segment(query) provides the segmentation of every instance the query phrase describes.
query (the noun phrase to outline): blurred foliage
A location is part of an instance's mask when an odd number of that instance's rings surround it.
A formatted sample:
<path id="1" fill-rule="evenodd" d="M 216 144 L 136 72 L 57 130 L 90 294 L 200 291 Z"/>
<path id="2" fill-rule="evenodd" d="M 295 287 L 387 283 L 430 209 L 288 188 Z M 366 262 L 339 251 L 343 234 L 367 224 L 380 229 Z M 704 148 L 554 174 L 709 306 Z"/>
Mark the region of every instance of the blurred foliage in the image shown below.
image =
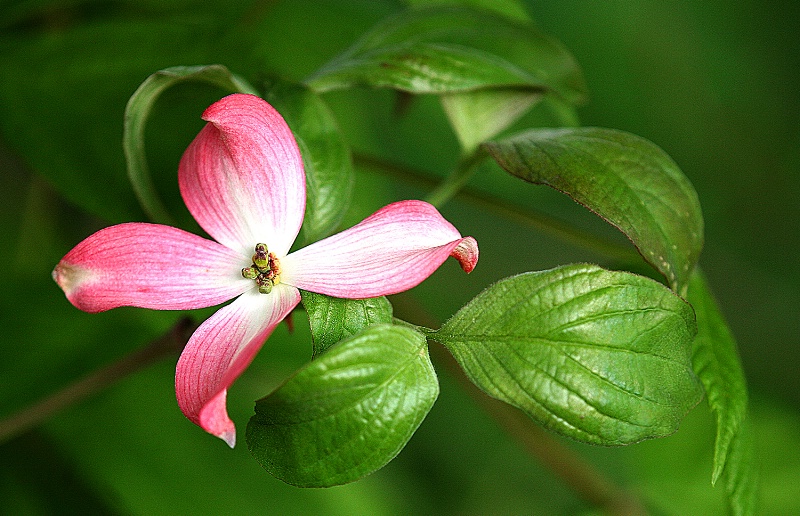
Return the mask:
<path id="1" fill-rule="evenodd" d="M 402 1 L 173 1 L 6 0 L 0 10 L 0 166 L 0 256 L 7 272 L 0 280 L 0 310 L 5 334 L 0 355 L 0 418 L 164 333 L 180 314 L 127 309 L 89 316 L 70 306 L 49 276 L 53 265 L 80 239 L 108 223 L 145 218 L 126 179 L 121 143 L 123 114 L 129 95 L 154 71 L 171 66 L 221 63 L 258 87 L 274 75 L 298 82 L 344 49 L 381 18 L 404 7 Z M 796 491 L 800 470 L 796 441 L 800 438 L 800 350 L 800 274 L 798 226 L 800 222 L 800 66 L 800 3 L 743 1 L 509 1 L 493 4 L 518 19 L 526 13 L 574 54 L 586 77 L 591 101 L 578 111 L 582 124 L 631 131 L 654 142 L 667 151 L 696 186 L 705 214 L 706 245 L 700 261 L 739 343 L 751 391 L 751 424 L 762 469 L 761 514 L 800 513 Z M 589 508 L 530 457 L 467 398 L 442 369 L 440 398 L 403 452 L 385 468 L 357 483 L 325 490 L 299 490 L 268 476 L 241 445 L 232 451 L 184 420 L 174 402 L 174 361 L 165 360 L 53 418 L 40 428 L 0 446 L 0 514 L 88 513 L 174 514 L 178 513 L 322 513 L 327 514 L 502 513 L 573 514 Z M 675 435 L 618 450 L 571 444 L 611 477 L 647 498 L 655 511 L 671 514 L 723 514 L 722 487 L 709 485 L 714 449 L 714 424 L 703 406 L 692 412 Z M 516 222 L 487 216 L 464 199 L 445 206 L 445 216 L 481 242 L 481 263 L 466 286 L 438 296 L 461 271 L 451 262 L 417 289 L 396 298 L 395 313 L 420 305 L 441 322 L 491 282 L 514 273 L 598 257 Z M 355 90 L 325 95 L 352 149 L 442 176 L 456 164 L 460 149 L 438 101 L 424 96 L 404 107 L 390 91 Z M 204 85 L 177 87 L 159 99 L 147 131 L 148 156 L 156 184 L 179 221 L 189 220 L 177 193 L 175 170 L 182 151 L 202 125 L 201 110 L 225 92 Z M 294 334 L 281 327 L 228 397 L 232 419 L 243 423 L 252 413 L 252 404 L 308 360 L 312 343 L 304 315 L 296 314 Z M 545 211 L 616 239 L 621 237 L 557 193 L 494 181 L 502 172 L 486 165 L 469 186 Z M 342 225 L 349 225 L 396 198 L 425 196 L 427 185 L 403 185 L 362 165 L 356 172 L 355 200 Z M 525 120 L 553 117 L 542 102 Z"/>

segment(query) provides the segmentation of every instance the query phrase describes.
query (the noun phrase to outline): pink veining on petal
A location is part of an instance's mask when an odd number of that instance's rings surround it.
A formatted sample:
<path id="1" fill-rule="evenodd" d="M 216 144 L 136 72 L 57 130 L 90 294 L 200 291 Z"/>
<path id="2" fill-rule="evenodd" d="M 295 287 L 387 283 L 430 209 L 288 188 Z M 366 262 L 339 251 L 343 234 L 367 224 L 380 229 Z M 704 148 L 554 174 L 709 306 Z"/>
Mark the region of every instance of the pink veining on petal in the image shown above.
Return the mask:
<path id="1" fill-rule="evenodd" d="M 393 294 L 414 287 L 430 275 L 450 256 L 455 256 L 465 271 L 470 272 L 479 260 L 477 242 L 471 237 L 464 237 L 430 204 L 420 201 L 403 201 L 386 206 L 352 228 L 310 245 L 287 256 L 281 261 L 282 271 L 281 280 L 298 288 L 337 297 L 350 298 L 362 298 Z"/>
<path id="2" fill-rule="evenodd" d="M 231 445 L 235 442 L 235 426 L 226 413 L 226 390 L 251 362 L 269 335 L 300 301 L 298 289 L 287 285 L 279 284 L 268 294 L 260 294 L 253 290 L 246 292 L 232 303 L 220 309 L 197 329 L 187 344 L 178 362 L 176 372 L 176 392 L 179 405 L 186 417 L 210 433 L 221 438 Z"/>
<path id="3" fill-rule="evenodd" d="M 287 253 L 298 233 L 302 223 L 305 207 L 305 178 L 301 156 L 296 141 L 284 119 L 264 100 L 252 95 L 235 94 L 226 97 L 210 106 L 202 116 L 209 122 L 185 151 L 179 166 L 179 186 L 186 205 L 199 224 L 215 239 L 230 248 L 244 252 L 252 252 L 252 246 L 259 242 L 264 242 L 281 257 Z"/>
<path id="4" fill-rule="evenodd" d="M 202 308 L 222 303 L 253 287 L 251 282 L 241 277 L 241 268 L 247 265 L 247 258 L 218 243 L 172 227 L 145 223 L 126 223 L 105 228 L 89 236 L 62 258 L 53 271 L 53 277 L 74 306 L 88 312 L 98 312 L 121 306 L 134 306 L 147 308 L 172 310 Z"/>

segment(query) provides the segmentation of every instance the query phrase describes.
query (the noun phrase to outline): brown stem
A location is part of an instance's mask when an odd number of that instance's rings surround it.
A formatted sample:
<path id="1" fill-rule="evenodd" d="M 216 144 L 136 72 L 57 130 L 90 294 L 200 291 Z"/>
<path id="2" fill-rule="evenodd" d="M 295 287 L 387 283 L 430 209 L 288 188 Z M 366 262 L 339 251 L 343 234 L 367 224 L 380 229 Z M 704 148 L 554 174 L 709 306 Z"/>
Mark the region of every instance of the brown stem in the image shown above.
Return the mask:
<path id="1" fill-rule="evenodd" d="M 38 425 L 59 411 L 89 397 L 129 375 L 143 369 L 163 358 L 178 354 L 183 348 L 196 327 L 195 323 L 187 316 L 179 320 L 169 331 L 143 348 L 133 352 L 120 360 L 91 373 L 36 403 L 24 409 L 0 422 L 0 444 Z"/>

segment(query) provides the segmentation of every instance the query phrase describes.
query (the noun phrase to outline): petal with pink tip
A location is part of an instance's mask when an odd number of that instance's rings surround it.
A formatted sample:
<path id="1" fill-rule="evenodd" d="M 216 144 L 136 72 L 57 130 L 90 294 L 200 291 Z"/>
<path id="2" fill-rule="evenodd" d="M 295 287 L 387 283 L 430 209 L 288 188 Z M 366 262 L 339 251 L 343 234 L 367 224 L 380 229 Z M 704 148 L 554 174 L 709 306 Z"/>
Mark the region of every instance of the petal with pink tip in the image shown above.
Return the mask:
<path id="1" fill-rule="evenodd" d="M 297 236 L 303 219 L 305 207 L 305 179 L 301 156 L 296 141 L 281 115 L 265 101 L 253 95 L 235 94 L 226 97 L 210 106 L 202 116 L 208 122 L 184 153 L 179 166 L 179 186 L 186 205 L 199 224 L 216 240 L 232 249 L 251 253 L 256 243 L 263 242 L 280 257 L 286 254 Z"/>
<path id="2" fill-rule="evenodd" d="M 122 306 L 172 310 L 202 308 L 222 303 L 253 287 L 253 282 L 242 278 L 241 269 L 249 264 L 249 259 L 220 244 L 173 227 L 144 223 L 126 223 L 105 228 L 89 236 L 62 258 L 53 271 L 53 277 L 74 306 L 88 312 L 99 312 Z"/>
<path id="3" fill-rule="evenodd" d="M 287 256 L 281 262 L 281 281 L 302 289 L 341 298 L 362 298 L 393 294 L 414 287 L 430 275 L 450 256 L 456 257 L 466 272 L 471 272 L 478 260 L 477 242 L 471 237 L 462 237 L 456 228 L 441 216 L 433 206 L 421 201 L 403 201 L 386 206 L 352 228 L 310 245 Z"/>
<path id="4" fill-rule="evenodd" d="M 186 417 L 213 435 L 223 438 L 232 448 L 235 442 L 235 426 L 226 413 L 226 390 L 251 362 L 269 335 L 300 301 L 299 290 L 287 285 L 280 284 L 275 286 L 270 294 L 260 294 L 255 290 L 246 292 L 232 303 L 220 309 L 197 329 L 187 344 L 178 362 L 176 372 L 176 392 L 179 405 Z"/>

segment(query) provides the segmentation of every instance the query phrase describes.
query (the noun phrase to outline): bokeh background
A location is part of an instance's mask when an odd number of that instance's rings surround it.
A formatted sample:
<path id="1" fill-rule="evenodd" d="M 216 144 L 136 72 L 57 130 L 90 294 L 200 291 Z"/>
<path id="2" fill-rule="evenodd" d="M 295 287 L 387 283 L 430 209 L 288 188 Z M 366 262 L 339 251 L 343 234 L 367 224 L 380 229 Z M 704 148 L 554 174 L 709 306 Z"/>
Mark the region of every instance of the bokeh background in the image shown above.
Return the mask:
<path id="1" fill-rule="evenodd" d="M 127 183 L 121 143 L 123 113 L 128 97 L 150 73 L 169 66 L 220 63 L 257 84 L 277 76 L 299 81 L 342 50 L 377 21 L 407 4 L 393 0 L 206 2 L 195 0 L 3 0 L 0 4 L 0 316 L 0 418 L 5 417 L 104 364 L 115 361 L 161 334 L 182 314 L 125 309 L 90 316 L 74 309 L 49 277 L 53 266 L 77 241 L 107 224 L 144 218 Z M 515 16 L 530 16 L 542 30 L 563 42 L 584 69 L 591 100 L 578 111 L 582 124 L 627 130 L 656 142 L 677 161 L 699 192 L 706 220 L 706 245 L 701 262 L 738 340 L 751 391 L 751 414 L 761 469 L 761 514 L 800 514 L 800 415 L 800 260 L 800 100 L 800 4 L 792 1 L 529 0 L 525 2 L 471 2 L 502 6 Z M 162 360 L 54 417 L 35 430 L 0 445 L 0 514 L 465 514 L 572 514 L 590 509 L 515 443 L 440 369 L 441 397 L 404 452 L 384 469 L 353 485 L 321 490 L 299 490 L 272 478 L 251 458 L 243 442 L 233 451 L 184 420 L 174 401 L 174 358 Z M 620 449 L 599 449 L 567 442 L 603 471 L 667 514 L 725 514 L 722 486 L 710 486 L 714 426 L 705 404 L 699 405 L 672 437 Z M 396 303 L 399 310 L 420 304 L 431 318 L 443 320 L 492 281 L 514 273 L 599 257 L 535 231 L 479 212 L 470 202 L 456 199 L 443 210 L 462 231 L 478 237 L 482 253 L 480 267 L 466 280 L 452 263 Z M 436 98 L 420 97 L 400 112 L 392 92 L 360 90 L 325 95 L 353 149 L 442 177 L 455 163 L 459 151 Z M 159 188 L 184 224 L 191 224 L 177 193 L 174 174 L 180 154 L 202 125 L 201 110 L 222 94 L 210 87 L 180 86 L 161 98 L 147 133 L 148 156 Z M 242 434 L 254 400 L 266 394 L 310 357 L 310 344 L 302 314 L 297 314 L 294 334 L 281 327 L 229 394 L 230 413 Z M 518 184 L 489 167 L 471 184 L 617 238 L 569 201 L 553 193 Z M 353 223 L 390 200 L 425 196 L 426 185 L 408 185 L 368 167 L 358 167 L 355 200 L 344 224 Z"/>

